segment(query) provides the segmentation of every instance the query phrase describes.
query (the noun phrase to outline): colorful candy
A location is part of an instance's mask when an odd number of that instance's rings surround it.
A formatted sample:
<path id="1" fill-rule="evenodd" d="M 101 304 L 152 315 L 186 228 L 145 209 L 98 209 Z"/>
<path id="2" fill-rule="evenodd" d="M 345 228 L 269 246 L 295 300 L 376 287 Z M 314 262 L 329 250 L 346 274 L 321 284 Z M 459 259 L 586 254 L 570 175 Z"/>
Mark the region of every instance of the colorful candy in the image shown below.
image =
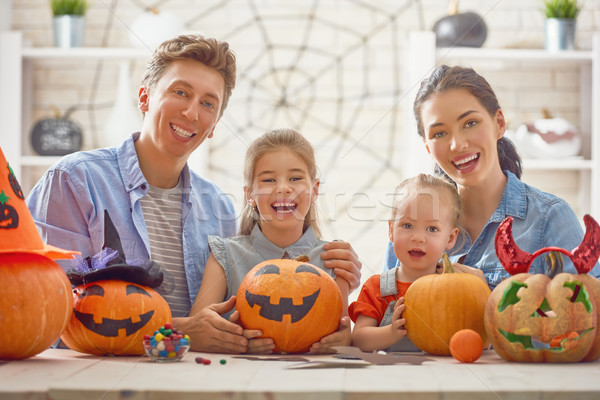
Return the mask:
<path id="1" fill-rule="evenodd" d="M 144 335 L 143 345 L 148 355 L 155 361 L 178 361 L 189 348 L 190 341 L 189 336 L 177 331 L 170 323 L 166 323 L 163 327 L 159 328 L 152 336 L 148 335 Z"/>

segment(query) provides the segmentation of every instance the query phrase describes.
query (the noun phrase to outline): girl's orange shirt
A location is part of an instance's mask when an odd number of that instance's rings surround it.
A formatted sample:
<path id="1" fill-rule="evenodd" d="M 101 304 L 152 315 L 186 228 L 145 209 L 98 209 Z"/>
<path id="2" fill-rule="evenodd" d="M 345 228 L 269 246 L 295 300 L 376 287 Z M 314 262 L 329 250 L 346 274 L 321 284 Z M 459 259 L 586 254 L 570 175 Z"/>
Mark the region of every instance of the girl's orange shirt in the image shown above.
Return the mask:
<path id="1" fill-rule="evenodd" d="M 406 282 L 396 281 L 398 294 L 382 297 L 380 287 L 380 275 L 378 274 L 370 277 L 363 285 L 357 300 L 352 303 L 349 307 L 349 316 L 355 323 L 359 315 L 362 315 L 376 319 L 379 325 L 382 320 L 389 303 L 403 297 L 412 282 Z"/>

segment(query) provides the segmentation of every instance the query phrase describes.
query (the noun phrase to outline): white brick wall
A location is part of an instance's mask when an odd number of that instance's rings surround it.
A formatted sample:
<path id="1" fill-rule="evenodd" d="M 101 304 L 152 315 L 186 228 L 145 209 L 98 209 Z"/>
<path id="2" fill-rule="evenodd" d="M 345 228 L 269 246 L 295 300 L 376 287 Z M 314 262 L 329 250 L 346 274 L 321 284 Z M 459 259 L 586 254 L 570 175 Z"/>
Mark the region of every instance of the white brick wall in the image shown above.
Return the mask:
<path id="1" fill-rule="evenodd" d="M 350 240 L 363 261 L 364 278 L 380 271 L 383 250 L 386 244 L 388 209 L 382 204 L 402 177 L 402 138 L 414 133 L 403 131 L 400 101 L 406 88 L 402 88 L 402 69 L 405 65 L 403 41 L 408 31 L 422 28 L 417 6 L 410 1 L 384 0 L 361 2 L 346 0 L 298 1 L 262 0 L 249 1 L 185 0 L 154 1 L 90 0 L 91 6 L 87 15 L 85 45 L 90 46 L 130 46 L 127 27 L 140 12 L 137 4 L 166 5 L 161 9 L 180 15 L 188 31 L 198 31 L 230 42 L 238 57 L 240 80 L 222 122 L 210 144 L 210 177 L 236 198 L 236 207 L 242 204 L 242 157 L 247 144 L 266 129 L 285 126 L 300 127 L 315 145 L 323 178 L 322 195 L 319 203 L 325 237 Z M 95 104 L 96 111 L 80 110 L 71 116 L 86 130 L 86 148 L 92 147 L 91 134 L 102 130 L 101 124 L 109 111 L 117 81 L 117 62 L 84 62 L 35 65 L 33 119 L 49 115 L 51 103 L 63 110 L 74 104 Z M 542 106 L 572 121 L 579 121 L 579 74 L 569 69 L 516 63 L 514 68 L 500 70 L 493 62 L 479 67 L 496 90 L 511 127 L 539 117 Z M 543 47 L 543 19 L 540 0 L 462 0 L 461 11 L 474 11 L 484 16 L 488 27 L 487 47 Z M 12 29 L 23 31 L 26 40 L 35 47 L 53 46 L 48 0 L 13 0 Z M 288 86 L 297 107 L 278 114 L 268 112 L 276 98 L 268 98 L 269 90 L 251 89 L 249 77 L 276 93 L 273 79 L 261 78 L 271 67 L 279 71 L 289 66 L 305 37 L 309 38 L 305 51 L 294 65 L 298 70 Z M 586 0 L 584 10 L 579 18 L 577 43 L 581 49 L 591 47 L 591 33 L 600 29 L 600 0 Z M 550 179 L 527 173 L 525 177 L 577 204 L 571 193 L 578 180 L 576 173 L 563 172 Z M 422 0 L 424 28 L 429 30 L 434 22 L 446 14 L 446 1 Z M 143 66 L 138 63 L 132 76 L 132 102 L 135 97 Z M 264 36 L 279 50 L 267 53 Z M 98 79 L 96 95 L 91 97 L 93 80 Z M 352 194 L 366 187 L 364 195 L 353 198 Z M 315 18 L 309 23 L 308 15 L 313 5 Z M 309 109 L 308 118 L 302 121 L 302 112 Z M 561 96 L 548 96 L 558 90 Z"/>

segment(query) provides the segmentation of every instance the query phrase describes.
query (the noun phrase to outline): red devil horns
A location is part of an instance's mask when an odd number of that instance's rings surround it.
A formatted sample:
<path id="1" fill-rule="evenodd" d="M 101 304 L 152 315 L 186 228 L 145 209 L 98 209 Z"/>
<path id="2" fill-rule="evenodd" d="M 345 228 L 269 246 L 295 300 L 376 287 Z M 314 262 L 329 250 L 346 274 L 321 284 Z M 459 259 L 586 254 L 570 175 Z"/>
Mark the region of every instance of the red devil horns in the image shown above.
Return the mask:
<path id="1" fill-rule="evenodd" d="M 536 257 L 543 253 L 551 251 L 557 251 L 569 257 L 572 261 L 578 273 L 586 273 L 593 269 L 600 256 L 600 227 L 595 219 L 589 215 L 585 215 L 584 220 L 586 231 L 585 235 L 580 245 L 575 248 L 570 252 L 564 249 L 556 247 L 548 247 L 538 250 L 531 254 L 520 249 L 513 240 L 512 229 L 513 217 L 508 217 L 500 224 L 496 233 L 495 242 L 496 253 L 499 260 L 506 270 L 512 275 L 528 272 L 531 264 Z"/>

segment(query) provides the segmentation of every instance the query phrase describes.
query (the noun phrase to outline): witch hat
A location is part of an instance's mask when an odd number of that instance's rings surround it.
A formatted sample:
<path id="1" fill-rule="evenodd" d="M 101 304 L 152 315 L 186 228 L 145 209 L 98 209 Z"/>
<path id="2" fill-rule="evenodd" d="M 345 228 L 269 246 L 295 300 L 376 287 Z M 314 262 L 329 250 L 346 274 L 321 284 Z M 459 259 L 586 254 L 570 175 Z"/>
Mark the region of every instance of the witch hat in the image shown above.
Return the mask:
<path id="1" fill-rule="evenodd" d="M 0 147 L 0 254 L 15 253 L 26 253 L 42 255 L 51 259 L 63 259 L 70 258 L 79 252 L 61 249 L 44 243 L 36 227 L 32 216 L 26 204 L 22 190 Z"/>
<path id="2" fill-rule="evenodd" d="M 66 273 L 73 286 L 78 286 L 90 282 L 109 279 L 126 281 L 135 283 L 153 288 L 159 287 L 163 282 L 164 278 L 164 274 L 159 264 L 149 259 L 142 261 L 139 260 L 127 261 L 122 247 L 120 237 L 107 210 L 104 210 L 104 243 L 102 251 L 93 256 L 84 258 L 80 256 L 75 256 L 74 268 Z"/>

